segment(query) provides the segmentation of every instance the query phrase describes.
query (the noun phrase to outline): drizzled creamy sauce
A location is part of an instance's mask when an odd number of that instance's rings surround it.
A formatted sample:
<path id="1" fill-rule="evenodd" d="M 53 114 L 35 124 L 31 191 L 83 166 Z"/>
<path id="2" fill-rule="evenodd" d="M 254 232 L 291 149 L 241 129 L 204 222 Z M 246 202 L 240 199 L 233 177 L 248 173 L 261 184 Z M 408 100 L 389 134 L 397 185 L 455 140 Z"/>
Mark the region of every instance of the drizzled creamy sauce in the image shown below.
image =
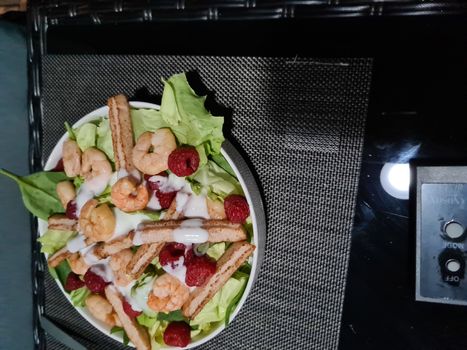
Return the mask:
<path id="1" fill-rule="evenodd" d="M 80 253 L 86 263 L 86 264 L 91 266 L 100 262 L 103 259 L 101 259 L 95 255 L 94 254 L 94 249 L 95 245 L 91 245 L 91 246 L 85 248 L 80 251 Z"/>
<path id="2" fill-rule="evenodd" d="M 207 231 L 202 228 L 202 219 L 189 219 L 183 221 L 178 228 L 173 231 L 173 238 L 175 242 L 186 244 L 199 243 L 203 243 L 207 241 L 209 236 Z"/>
<path id="3" fill-rule="evenodd" d="M 99 175 L 92 179 L 84 182 L 79 189 L 76 197 L 77 211 L 77 215 L 78 217 L 82 208 L 86 203 L 88 201 L 96 196 L 99 196 L 106 188 L 112 175 Z"/>
<path id="4" fill-rule="evenodd" d="M 139 224 L 146 221 L 151 221 L 146 215 L 142 214 L 132 214 L 126 213 L 122 211 L 117 208 L 113 208 L 113 212 L 116 220 L 116 224 L 114 232 L 112 236 L 109 240 L 112 240 L 128 233 L 133 230 L 136 230 Z"/>
<path id="5" fill-rule="evenodd" d="M 136 280 L 130 283 L 126 286 L 116 286 L 116 287 L 121 294 L 125 299 L 131 306 L 134 311 L 143 311 L 144 306 L 140 305 L 140 304 L 137 299 L 133 298 L 131 295 L 131 290 L 134 285 L 135 285 L 136 281 Z"/>
<path id="6" fill-rule="evenodd" d="M 199 217 L 197 218 L 202 218 L 209 219 L 209 216 L 207 207 L 206 196 L 204 195 L 198 195 L 192 194 L 187 202 L 184 207 L 183 210 L 185 217 L 194 218 Z"/>
<path id="7" fill-rule="evenodd" d="M 161 210 L 161 206 L 159 201 L 157 197 L 154 192 L 151 195 L 150 199 L 147 205 L 147 208 L 153 210 L 158 211 L 156 210 Z"/>
<path id="8" fill-rule="evenodd" d="M 205 194 L 198 195 L 194 194 L 189 183 L 182 178 L 170 173 L 169 177 L 157 176 L 152 176 L 150 180 L 159 184 L 160 191 L 165 192 L 177 191 L 176 199 L 177 211 L 182 212 L 187 217 L 173 233 L 173 240 L 186 245 L 187 249 L 191 249 L 193 243 L 205 243 L 208 239 L 208 232 L 202 228 L 202 222 L 201 218 L 205 219 L 209 218 Z M 91 271 L 102 277 L 106 282 L 114 283 L 114 274 L 109 265 L 110 257 L 102 259 L 93 254 L 95 245 L 86 246 L 84 235 L 80 234 L 67 243 L 68 250 L 73 253 L 79 251 L 84 260 L 90 267 Z M 114 172 L 111 176 L 99 176 L 85 183 L 80 187 L 76 199 L 78 216 L 81 209 L 87 201 L 101 194 L 106 189 L 107 185 L 112 185 L 121 178 L 129 174 L 125 171 Z M 143 244 L 138 226 L 143 222 L 152 220 L 144 214 L 132 214 L 126 213 L 116 208 L 112 208 L 116 221 L 116 225 L 111 240 L 127 234 L 131 231 L 135 231 L 133 244 L 137 246 Z M 144 297 L 138 294 L 132 297 L 131 290 L 137 281 L 133 281 L 125 287 L 114 286 L 130 304 L 135 311 L 149 310 L 147 304 L 147 295 L 152 288 L 152 283 L 139 288 L 144 289 Z M 186 269 L 183 255 L 173 266 L 170 264 L 163 267 L 164 271 L 175 277 L 185 285 Z M 157 210 L 161 209 L 159 201 L 153 192 L 146 209 Z M 196 288 L 186 286 L 192 290 Z"/>
<path id="9" fill-rule="evenodd" d="M 79 251 L 86 247 L 88 245 L 85 243 L 86 237 L 83 235 L 79 235 L 74 238 L 68 241 L 67 244 L 67 248 L 69 252 L 74 253 Z"/>
<path id="10" fill-rule="evenodd" d="M 137 230 L 136 230 L 134 235 L 132 243 L 136 246 L 140 246 L 140 245 L 144 244 L 144 243 L 141 236 L 141 231 Z"/>
<path id="11" fill-rule="evenodd" d="M 90 268 L 92 272 L 101 277 L 107 282 L 112 283 L 114 280 L 114 275 L 112 270 L 109 265 L 110 257 L 108 257 L 108 258 L 100 260 L 97 264 L 95 264 Z"/>
<path id="12" fill-rule="evenodd" d="M 177 261 L 172 264 L 168 264 L 162 267 L 164 271 L 175 277 L 179 280 L 184 284 L 185 284 L 186 271 L 186 267 L 184 264 L 184 256 L 180 256 L 180 257 Z"/>

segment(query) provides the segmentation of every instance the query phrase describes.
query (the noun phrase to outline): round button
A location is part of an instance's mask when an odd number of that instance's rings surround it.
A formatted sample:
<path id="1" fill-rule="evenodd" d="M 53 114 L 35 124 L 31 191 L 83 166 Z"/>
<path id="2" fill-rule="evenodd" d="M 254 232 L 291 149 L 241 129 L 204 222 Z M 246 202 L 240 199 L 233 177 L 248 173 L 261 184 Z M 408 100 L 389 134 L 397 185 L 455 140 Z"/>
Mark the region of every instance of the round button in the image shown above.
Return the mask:
<path id="1" fill-rule="evenodd" d="M 459 223 L 455 221 L 451 221 L 447 223 L 446 223 L 444 227 L 444 231 L 447 237 L 451 238 L 452 239 L 457 239 L 461 237 L 464 233 L 464 227 Z"/>
<path id="2" fill-rule="evenodd" d="M 450 259 L 446 261 L 445 265 L 448 271 L 452 272 L 454 273 L 459 271 L 461 267 L 461 263 L 456 259 Z"/>

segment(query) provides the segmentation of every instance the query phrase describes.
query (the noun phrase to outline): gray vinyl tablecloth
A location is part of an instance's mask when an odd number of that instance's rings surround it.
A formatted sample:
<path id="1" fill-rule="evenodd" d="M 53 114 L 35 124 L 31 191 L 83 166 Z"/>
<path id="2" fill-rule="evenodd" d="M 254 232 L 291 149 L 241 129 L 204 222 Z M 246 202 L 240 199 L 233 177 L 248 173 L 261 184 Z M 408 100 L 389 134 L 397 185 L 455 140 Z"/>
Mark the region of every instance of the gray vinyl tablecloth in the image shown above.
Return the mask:
<path id="1" fill-rule="evenodd" d="M 337 349 L 356 196 L 372 66 L 371 59 L 350 58 L 332 59 L 240 57 L 45 55 L 42 64 L 43 87 L 42 153 L 45 160 L 63 132 L 63 121 L 74 122 L 87 113 L 105 104 L 107 97 L 117 93 L 126 93 L 131 99 L 154 102 L 162 92 L 161 77 L 184 71 L 196 71 L 204 84 L 213 93 L 219 109 L 226 114 L 225 134 L 247 160 L 262 191 L 268 222 L 263 265 L 256 284 L 240 313 L 227 329 L 201 349 Z M 48 274 L 38 282 L 44 292 L 44 313 L 89 349 L 124 348 L 88 324 L 67 302 Z M 56 349 L 63 348 L 48 335 L 46 348 Z"/>

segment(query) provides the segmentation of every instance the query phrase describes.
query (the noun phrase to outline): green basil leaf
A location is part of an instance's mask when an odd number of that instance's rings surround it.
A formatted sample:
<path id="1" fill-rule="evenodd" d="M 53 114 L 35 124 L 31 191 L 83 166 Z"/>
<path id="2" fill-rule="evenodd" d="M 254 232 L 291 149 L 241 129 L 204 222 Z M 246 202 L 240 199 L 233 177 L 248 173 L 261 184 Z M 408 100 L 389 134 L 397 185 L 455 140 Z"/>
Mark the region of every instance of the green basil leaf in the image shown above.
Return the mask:
<path id="1" fill-rule="evenodd" d="M 55 213 L 64 213 L 65 209 L 63 207 L 56 192 L 56 185 L 60 182 L 68 179 L 64 172 L 39 172 L 24 177 L 18 176 L 4 169 L 0 169 L 0 173 L 10 178 L 16 182 L 20 189 L 25 207 L 34 215 L 44 220 L 47 220 L 49 216 Z"/>

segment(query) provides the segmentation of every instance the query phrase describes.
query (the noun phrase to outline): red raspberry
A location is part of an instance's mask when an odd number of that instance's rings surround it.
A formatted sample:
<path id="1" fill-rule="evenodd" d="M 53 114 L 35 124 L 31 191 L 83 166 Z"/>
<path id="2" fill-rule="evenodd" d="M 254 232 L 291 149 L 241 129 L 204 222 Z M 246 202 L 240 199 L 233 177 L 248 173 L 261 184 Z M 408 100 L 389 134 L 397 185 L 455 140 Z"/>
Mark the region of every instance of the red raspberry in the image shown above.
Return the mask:
<path id="1" fill-rule="evenodd" d="M 168 164 L 169 170 L 173 172 L 176 175 L 181 177 L 190 175 L 194 173 L 198 168 L 200 160 L 198 153 L 194 147 L 180 147 L 172 152 L 169 156 L 168 160 Z"/>
<path id="2" fill-rule="evenodd" d="M 141 315 L 142 313 L 141 311 L 137 311 L 133 310 L 133 309 L 130 303 L 129 303 L 124 299 L 122 303 L 124 311 L 129 317 L 134 318 L 135 318 Z"/>
<path id="3" fill-rule="evenodd" d="M 66 282 L 64 287 L 67 292 L 70 292 L 77 289 L 81 288 L 86 285 L 85 284 L 79 277 L 78 275 L 72 272 L 71 271 L 67 277 Z"/>
<path id="4" fill-rule="evenodd" d="M 51 170 L 54 172 L 63 172 L 64 170 L 63 159 L 61 158 L 57 163 L 53 169 Z"/>
<path id="5" fill-rule="evenodd" d="M 84 282 L 87 287 L 94 293 L 103 293 L 105 289 L 105 287 L 110 283 L 108 283 L 100 276 L 91 271 L 91 269 L 88 269 L 84 276 Z"/>
<path id="6" fill-rule="evenodd" d="M 67 218 L 72 219 L 78 219 L 77 212 L 77 205 L 75 201 L 76 200 L 72 200 L 67 203 L 66 212 L 65 214 Z"/>
<path id="7" fill-rule="evenodd" d="M 185 252 L 184 263 L 184 265 L 188 265 L 191 261 L 195 255 L 193 249 L 190 249 Z"/>
<path id="8" fill-rule="evenodd" d="M 170 264 L 174 267 L 174 263 L 178 261 L 180 257 L 184 255 L 185 251 L 185 245 L 180 243 L 167 243 L 163 248 L 159 254 L 159 261 L 162 266 L 164 266 Z"/>
<path id="9" fill-rule="evenodd" d="M 227 217 L 229 221 L 236 223 L 244 223 L 247 218 L 250 214 L 249 207 L 246 198 L 240 195 L 231 195 L 226 197 L 224 201 L 224 209 Z"/>
<path id="10" fill-rule="evenodd" d="M 187 266 L 185 281 L 186 284 L 191 287 L 196 286 L 203 286 L 216 271 L 216 261 L 205 255 L 199 256 L 194 255 L 189 262 Z"/>
<path id="11" fill-rule="evenodd" d="M 148 189 L 155 192 L 156 191 L 159 189 L 159 185 L 161 185 L 157 182 L 153 181 L 150 180 L 150 178 L 155 175 L 150 175 L 144 174 L 144 179 L 146 180 Z M 168 177 L 168 174 L 164 171 L 158 174 L 156 175 L 159 176 Z"/>
<path id="12" fill-rule="evenodd" d="M 186 323 L 182 321 L 176 322 L 171 322 L 167 327 L 164 332 L 163 338 L 166 345 L 178 347 L 185 347 L 191 342 L 191 338 L 190 334 L 191 330 L 190 326 Z"/>
<path id="13" fill-rule="evenodd" d="M 162 209 L 168 209 L 170 206 L 175 197 L 177 192 L 176 191 L 170 192 L 162 192 L 158 190 L 155 194 L 158 199 L 159 202 Z"/>

